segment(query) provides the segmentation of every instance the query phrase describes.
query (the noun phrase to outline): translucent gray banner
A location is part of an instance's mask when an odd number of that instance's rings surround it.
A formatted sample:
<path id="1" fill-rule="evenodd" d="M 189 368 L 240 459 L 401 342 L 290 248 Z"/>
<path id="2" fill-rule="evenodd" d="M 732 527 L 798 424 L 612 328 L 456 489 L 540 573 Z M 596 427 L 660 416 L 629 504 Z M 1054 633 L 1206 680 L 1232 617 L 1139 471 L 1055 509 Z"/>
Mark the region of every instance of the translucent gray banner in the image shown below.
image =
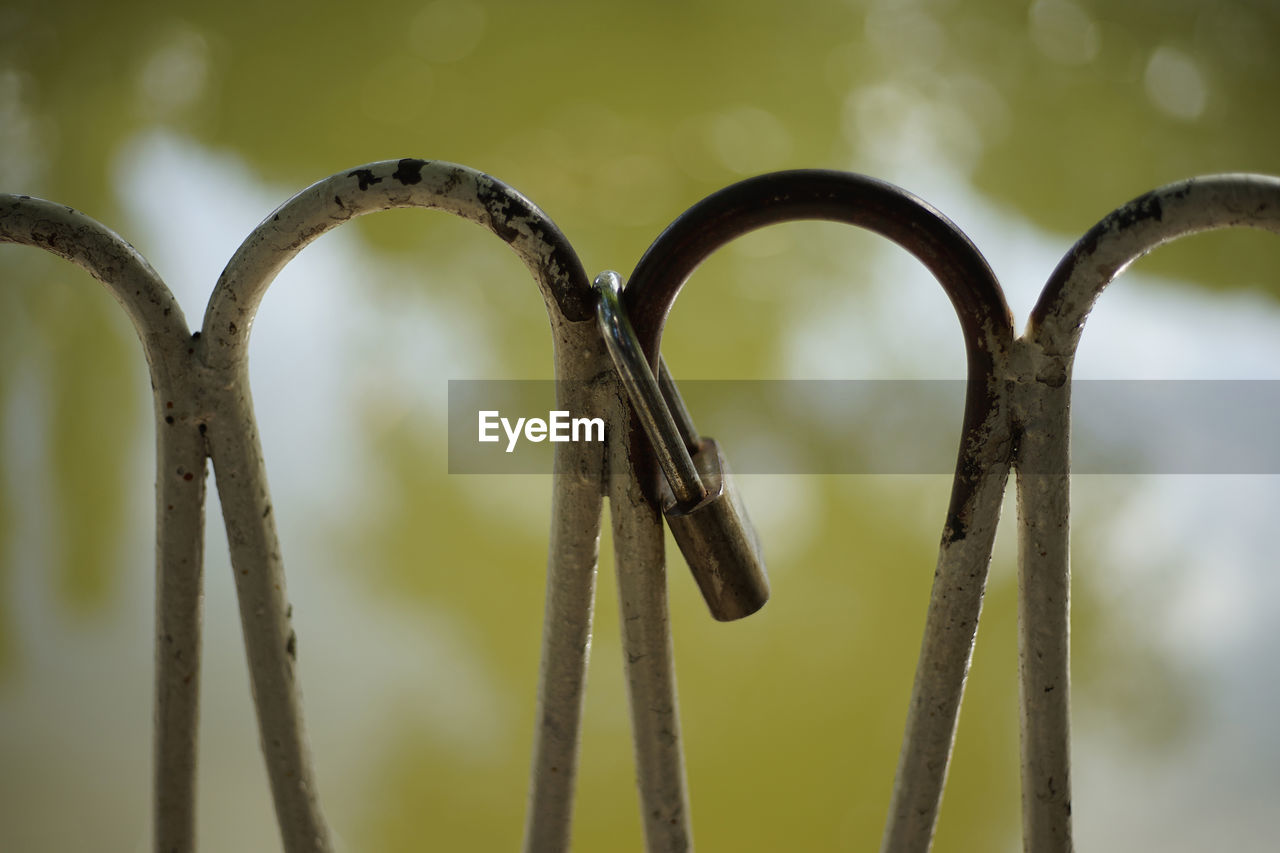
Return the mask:
<path id="1" fill-rule="evenodd" d="M 700 431 L 718 439 L 736 472 L 747 474 L 950 474 L 955 468 L 966 383 L 959 380 L 867 380 L 685 381 L 678 385 Z M 1072 474 L 1280 474 L 1280 380 L 1229 381 L 1077 380 L 1072 397 Z M 561 441 L 597 441 L 618 425 L 605 423 L 601 412 L 561 412 L 556 405 L 555 381 L 453 380 L 449 382 L 448 464 L 450 474 L 551 473 L 554 446 Z M 1027 459 L 1026 469 L 1049 474 L 1044 465 Z"/>

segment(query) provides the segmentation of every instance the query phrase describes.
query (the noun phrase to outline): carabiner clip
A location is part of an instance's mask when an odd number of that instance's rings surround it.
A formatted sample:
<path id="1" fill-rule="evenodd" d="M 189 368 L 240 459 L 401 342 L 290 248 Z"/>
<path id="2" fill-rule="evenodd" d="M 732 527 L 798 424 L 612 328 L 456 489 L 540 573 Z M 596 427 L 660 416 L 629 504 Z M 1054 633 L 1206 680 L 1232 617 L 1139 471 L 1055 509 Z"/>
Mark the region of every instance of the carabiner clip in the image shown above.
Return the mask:
<path id="1" fill-rule="evenodd" d="M 663 514 L 713 616 L 720 621 L 738 620 L 759 610 L 769 599 L 769 583 L 758 538 L 734 485 L 727 461 L 714 439 L 699 436 L 666 366 L 660 359 L 659 379 L 653 375 L 620 302 L 621 276 L 608 270 L 595 278 L 594 287 L 598 295 L 597 318 L 607 349 L 664 474 L 660 497 Z"/>

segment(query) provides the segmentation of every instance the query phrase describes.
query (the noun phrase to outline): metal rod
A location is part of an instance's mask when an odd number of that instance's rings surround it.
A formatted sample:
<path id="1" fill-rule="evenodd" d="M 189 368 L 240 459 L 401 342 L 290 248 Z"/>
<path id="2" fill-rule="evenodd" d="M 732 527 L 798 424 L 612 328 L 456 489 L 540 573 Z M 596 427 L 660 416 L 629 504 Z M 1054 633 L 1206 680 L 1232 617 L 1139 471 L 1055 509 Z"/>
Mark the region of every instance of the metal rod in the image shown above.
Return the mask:
<path id="1" fill-rule="evenodd" d="M 141 340 L 151 375 L 156 435 L 156 580 L 152 795 L 153 849 L 159 853 L 191 853 L 195 848 L 195 781 L 201 650 L 205 452 L 200 432 L 188 327 L 173 295 L 142 256 L 120 237 L 96 221 L 72 209 L 31 197 L 0 194 L 0 241 L 45 249 L 78 265 L 102 282 L 126 311 Z"/>
<path id="2" fill-rule="evenodd" d="M 1193 233 L 1232 227 L 1252 227 L 1280 233 L 1280 179 L 1239 174 L 1201 177 L 1173 184 L 1144 195 L 1111 212 L 1074 245 L 1052 274 L 1032 312 L 1025 335 L 1018 341 L 1018 384 L 1014 412 L 1020 443 L 1018 466 L 1019 541 L 1019 639 L 1022 703 L 1023 849 L 1037 853 L 1066 853 L 1072 849 L 1070 735 L 1070 598 L 1069 512 L 1070 382 L 1074 359 L 1086 319 L 1105 287 L 1132 262 L 1159 245 Z"/>
<path id="3" fill-rule="evenodd" d="M 609 445 L 609 471 L 623 472 L 609 478 L 609 500 L 614 544 L 623 652 L 630 706 L 642 825 L 647 853 L 684 853 L 693 849 L 692 819 L 684 760 L 668 602 L 663 517 L 646 492 L 636 467 L 637 449 L 631 440 L 640 437 L 630 430 L 618 430 Z M 617 397 L 609 409 L 608 423 L 626 423 L 633 408 Z"/>
<path id="4" fill-rule="evenodd" d="M 327 827 L 319 809 L 294 670 L 284 575 L 274 525 L 248 391 L 247 346 L 252 319 L 271 280 L 309 241 L 358 215 L 397 207 L 425 207 L 447 211 L 485 226 L 508 243 L 532 273 L 548 307 L 554 338 L 557 380 L 586 380 L 608 369 L 594 326 L 593 296 L 578 258 L 549 218 L 520 194 L 485 174 L 450 163 L 405 159 L 370 164 L 320 181 L 281 206 L 246 239 L 221 276 L 206 312 L 200 351 L 210 395 L 218 399 L 217 417 L 230 419 L 225 427 L 210 425 L 211 451 L 229 537 L 262 741 L 285 848 L 290 853 L 330 851 Z M 599 501 L 571 484 L 557 483 L 555 536 L 550 563 L 534 763 L 526 848 L 554 850 L 567 848 L 591 614 L 595 569 L 591 531 L 599 522 Z M 568 469 L 600 489 L 599 457 Z"/>
<path id="5" fill-rule="evenodd" d="M 1012 341 L 1012 319 L 995 277 L 974 245 L 938 212 L 903 190 L 861 175 L 823 171 L 791 171 L 751 178 L 711 195 L 682 214 L 646 251 L 622 296 L 650 364 L 656 364 L 663 324 L 681 287 L 705 257 L 737 236 L 767 225 L 790 220 L 815 219 L 844 222 L 879 232 L 913 253 L 931 270 L 950 297 L 963 329 L 969 364 L 968 396 L 951 502 L 943 535 L 882 850 L 889 851 L 924 851 L 931 845 L 976 631 L 1011 450 L 1005 380 Z"/>
<path id="6" fill-rule="evenodd" d="M 545 611 L 537 705 L 537 717 L 523 846 L 525 853 L 569 851 L 579 744 L 592 625 L 603 498 L 600 477 L 589 480 L 557 473 L 554 483 Z M 602 461 L 586 443 L 556 444 L 554 471 L 600 471 Z M 582 381 L 558 384 L 567 389 L 559 404 L 570 411 L 603 411 L 605 404 L 599 388 Z M 591 360 L 599 363 L 607 360 L 591 321 L 573 324 L 576 343 L 571 349 L 585 353 L 595 353 Z"/>

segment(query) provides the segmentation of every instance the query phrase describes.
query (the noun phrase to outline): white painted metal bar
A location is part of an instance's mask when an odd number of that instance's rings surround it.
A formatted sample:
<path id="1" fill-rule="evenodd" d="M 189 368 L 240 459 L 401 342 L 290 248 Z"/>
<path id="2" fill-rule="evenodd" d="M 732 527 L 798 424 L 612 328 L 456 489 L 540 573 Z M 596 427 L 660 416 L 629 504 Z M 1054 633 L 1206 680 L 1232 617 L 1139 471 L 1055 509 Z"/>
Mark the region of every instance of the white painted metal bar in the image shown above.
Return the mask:
<path id="1" fill-rule="evenodd" d="M 156 515 L 155 708 L 153 722 L 153 849 L 159 853 L 189 853 L 195 849 L 195 809 L 194 794 L 201 643 L 201 602 L 205 481 L 204 450 L 194 392 L 190 336 L 182 311 L 164 283 L 142 256 L 114 232 L 74 209 L 27 196 L 0 195 L 0 241 L 37 247 L 69 260 L 102 282 L 123 307 L 140 337 L 151 374 L 157 446 Z"/>
<path id="2" fill-rule="evenodd" d="M 1104 288 L 1132 262 L 1161 244 L 1198 232 L 1233 227 L 1254 227 L 1280 233 L 1280 179 L 1254 175 L 1223 175 L 1197 178 L 1163 187 L 1127 203 L 1099 222 L 1069 251 L 1050 277 L 1031 316 L 1024 336 L 1017 342 L 1014 414 L 1020 446 L 1016 462 L 1019 516 L 1019 650 L 1022 699 L 1022 781 L 1024 849 L 1038 853 L 1064 853 L 1073 849 L 1071 826 L 1069 617 L 1070 393 L 1073 362 L 1086 319 Z"/>
<path id="3" fill-rule="evenodd" d="M 641 479 L 646 470 L 636 463 L 649 448 L 619 383 L 605 422 L 618 426 L 607 447 L 610 455 L 608 489 L 614 546 L 624 664 L 626 671 L 643 832 L 648 853 L 682 853 L 693 849 L 692 820 L 682 742 L 668 601 L 663 518 L 655 500 L 657 467 L 649 468 L 648 493 Z"/>
<path id="4" fill-rule="evenodd" d="M 598 444 L 557 444 L 543 639 L 538 692 L 537 718 L 523 847 L 526 853 L 558 853 L 569 849 L 586 673 L 591 636 L 602 505 L 601 463 Z M 598 382 L 586 382 L 580 370 L 588 367 L 600 377 L 600 360 L 606 358 L 602 348 L 592 351 L 590 320 L 566 326 L 566 339 L 559 358 L 581 357 L 571 373 L 581 379 L 562 384 L 561 407 L 572 412 L 604 412 L 604 390 Z"/>
<path id="5" fill-rule="evenodd" d="M 200 355 L 207 368 L 210 449 L 227 527 L 264 753 L 286 850 L 292 853 L 333 849 L 319 806 L 294 669 L 296 641 L 290 625 L 284 574 L 249 393 L 247 350 L 249 329 L 261 297 L 278 271 L 312 239 L 357 215 L 400 206 L 442 209 L 483 225 L 507 242 L 533 274 L 546 300 L 555 344 L 557 380 L 592 380 L 603 373 L 608 361 L 594 328 L 591 290 L 575 254 L 550 220 L 527 199 L 489 176 L 455 164 L 408 159 L 375 163 L 325 179 L 287 201 L 252 233 L 229 263 L 212 296 L 206 315 Z M 575 444 L 556 444 L 556 482 L 536 741 L 525 846 L 530 850 L 567 850 L 590 625 L 601 498 L 599 453 Z M 586 396 L 559 400 L 561 407 L 599 408 L 589 385 L 559 382 L 561 393 Z"/>

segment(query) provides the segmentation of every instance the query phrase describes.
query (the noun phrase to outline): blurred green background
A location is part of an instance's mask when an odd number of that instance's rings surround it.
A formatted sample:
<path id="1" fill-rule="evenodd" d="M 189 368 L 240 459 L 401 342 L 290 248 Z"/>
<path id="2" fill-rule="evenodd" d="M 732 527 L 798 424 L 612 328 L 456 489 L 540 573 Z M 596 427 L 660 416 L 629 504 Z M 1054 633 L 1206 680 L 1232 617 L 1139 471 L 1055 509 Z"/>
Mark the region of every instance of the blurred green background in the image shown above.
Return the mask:
<path id="1" fill-rule="evenodd" d="M 1144 190 L 1200 172 L 1280 172 L 1280 5 L 1212 0 L 673 3 L 370 0 L 362 4 L 5 2 L 0 8 L 0 190 L 46 197 L 82 209 L 128 238 L 171 284 L 195 328 L 221 265 L 258 220 L 304 185 L 368 161 L 411 156 L 466 163 L 511 183 L 555 218 L 592 272 L 629 269 L 664 225 L 703 195 L 750 174 L 793 166 L 851 169 L 894 181 L 935 203 L 973 236 L 1007 286 L 1019 326 L 1058 256 L 1101 215 Z M 251 350 L 255 393 L 298 625 L 301 670 L 324 804 L 347 850 L 513 850 L 522 828 L 542 606 L 550 478 L 447 475 L 443 407 L 447 379 L 549 378 L 552 368 L 544 310 L 521 265 L 485 231 L 442 215 L 414 211 L 367 217 L 307 250 L 266 297 Z M 145 850 L 148 822 L 153 440 L 146 372 L 134 333 L 104 290 L 71 266 L 27 248 L 0 250 L 0 850 Z M 671 593 L 696 840 L 705 850 L 874 849 L 884 820 L 949 483 L 948 477 L 745 476 L 742 481 L 770 559 L 775 599 L 759 616 L 731 626 L 712 623 L 673 551 Z M 1276 494 L 1272 484 L 1098 477 L 1077 483 L 1074 623 L 1080 840 L 1091 849 L 1133 849 L 1123 838 L 1165 837 L 1164 850 L 1237 831 L 1229 849 L 1263 849 L 1265 804 L 1280 792 L 1273 727 L 1247 715 L 1230 724 L 1249 747 L 1218 748 L 1226 709 L 1256 706 L 1258 695 L 1232 693 L 1242 647 L 1264 654 L 1239 604 L 1272 567 L 1259 531 Z M 663 347 L 676 375 L 700 379 L 961 377 L 958 327 L 940 290 L 898 250 L 843 227 L 804 223 L 746 237 L 701 268 L 674 312 Z M 1144 302 L 1114 304 L 1129 327 L 1094 337 L 1100 376 L 1179 370 L 1194 355 L 1209 376 L 1269 367 L 1277 334 L 1278 252 L 1268 235 L 1233 232 L 1188 240 L 1138 264 Z M 1015 573 L 1010 529 L 998 547 L 935 849 L 1018 849 Z M 203 849 L 272 849 L 277 843 L 252 719 L 217 502 L 210 501 L 200 823 Z M 575 827 L 577 850 L 641 848 L 609 544 L 605 534 Z M 751 426 L 694 413 L 730 452 Z"/>

